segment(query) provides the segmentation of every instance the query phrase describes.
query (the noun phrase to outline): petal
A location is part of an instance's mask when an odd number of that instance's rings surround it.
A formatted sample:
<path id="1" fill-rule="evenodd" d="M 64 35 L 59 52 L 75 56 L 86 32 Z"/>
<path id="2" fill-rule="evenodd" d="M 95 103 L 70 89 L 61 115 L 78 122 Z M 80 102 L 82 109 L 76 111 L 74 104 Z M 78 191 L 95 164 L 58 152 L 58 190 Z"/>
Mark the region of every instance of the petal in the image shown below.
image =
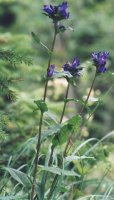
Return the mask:
<path id="1" fill-rule="evenodd" d="M 75 67 L 79 66 L 80 62 L 78 58 L 74 58 L 72 62 L 72 68 L 77 68 Z"/>
<path id="2" fill-rule="evenodd" d="M 54 72 L 55 66 L 54 65 L 50 65 L 48 72 L 48 77 L 52 77 Z"/>

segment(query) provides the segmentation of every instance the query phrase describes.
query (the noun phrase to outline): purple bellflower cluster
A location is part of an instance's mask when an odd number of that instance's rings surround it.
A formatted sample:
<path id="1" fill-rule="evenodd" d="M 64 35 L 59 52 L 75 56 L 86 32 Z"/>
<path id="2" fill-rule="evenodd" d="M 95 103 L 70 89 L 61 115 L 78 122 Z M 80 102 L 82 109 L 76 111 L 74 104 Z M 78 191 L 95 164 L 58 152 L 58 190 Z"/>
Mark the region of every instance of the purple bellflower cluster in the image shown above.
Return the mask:
<path id="1" fill-rule="evenodd" d="M 48 77 L 52 77 L 54 72 L 55 66 L 51 64 L 48 71 Z"/>
<path id="2" fill-rule="evenodd" d="M 56 33 L 63 32 L 67 29 L 63 26 L 64 25 L 59 24 L 59 21 L 70 18 L 69 17 L 69 12 L 67 11 L 68 5 L 68 4 L 65 0 L 62 4 L 56 5 L 44 5 L 43 10 L 44 14 L 53 20 L 53 21 L 56 25 Z M 106 64 L 107 60 L 109 56 L 109 54 L 110 53 L 102 51 L 104 52 L 93 52 L 92 54 L 92 58 L 93 62 L 96 67 L 96 71 L 98 74 L 105 73 L 107 71 Z M 81 64 L 80 63 L 78 58 L 74 58 L 71 62 L 68 62 L 62 66 L 63 70 L 68 72 L 74 77 L 79 77 L 81 73 L 80 73 L 83 68 L 81 67 L 77 67 Z M 55 66 L 51 64 L 48 70 L 48 77 L 52 77 L 54 72 Z"/>
<path id="3" fill-rule="evenodd" d="M 46 15 L 54 21 L 52 22 L 57 22 L 62 20 L 70 18 L 69 17 L 69 13 L 67 11 L 68 6 L 67 2 L 62 2 L 64 3 L 57 5 L 59 6 L 48 5 L 44 5 L 43 10 L 45 15 Z"/>
<path id="4" fill-rule="evenodd" d="M 78 58 L 74 58 L 72 62 L 67 62 L 67 63 L 63 65 L 63 70 L 66 71 L 67 71 L 73 76 L 79 77 L 80 76 L 80 72 L 82 69 L 82 67 L 78 67 L 80 64 L 80 62 Z"/>
<path id="5" fill-rule="evenodd" d="M 95 67 L 96 65 L 97 73 L 105 73 L 107 70 L 106 66 L 105 68 L 107 60 L 109 56 L 109 52 L 93 52 L 92 55 L 92 59 L 94 63 Z"/>

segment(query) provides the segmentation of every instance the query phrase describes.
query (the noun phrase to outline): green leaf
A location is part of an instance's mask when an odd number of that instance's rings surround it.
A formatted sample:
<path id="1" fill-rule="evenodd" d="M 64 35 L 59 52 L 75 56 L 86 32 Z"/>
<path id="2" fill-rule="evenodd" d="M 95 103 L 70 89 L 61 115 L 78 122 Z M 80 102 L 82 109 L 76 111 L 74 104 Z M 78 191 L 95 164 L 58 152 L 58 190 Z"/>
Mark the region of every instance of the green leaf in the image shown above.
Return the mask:
<path id="1" fill-rule="evenodd" d="M 65 71 L 62 72 L 54 71 L 53 77 L 60 78 L 64 77 L 71 78 L 72 76 L 69 72 Z"/>
<path id="2" fill-rule="evenodd" d="M 47 138 L 54 135 L 55 134 L 60 131 L 61 125 L 62 124 L 58 124 L 56 125 L 51 127 L 47 130 L 42 133 L 42 136 L 41 141 L 43 141 Z"/>
<path id="3" fill-rule="evenodd" d="M 58 123 L 55 115 L 53 114 L 49 111 L 45 114 L 47 114 L 47 116 L 57 124 Z"/>
<path id="4" fill-rule="evenodd" d="M 39 200 L 43 200 L 44 198 L 44 194 L 46 193 L 42 190 L 41 183 L 42 182 L 37 182 L 39 183 L 36 183 L 35 187 L 35 191 L 37 195 L 37 199 Z"/>
<path id="5" fill-rule="evenodd" d="M 75 160 L 79 160 L 86 159 L 91 159 L 95 160 L 95 158 L 94 157 L 80 156 L 67 156 L 69 157 L 65 157 L 65 161 L 68 162 L 66 161 L 71 162 Z"/>
<path id="6" fill-rule="evenodd" d="M 45 101 L 41 99 L 41 100 L 34 101 L 34 102 L 37 106 L 39 110 L 43 113 L 48 111 L 48 109 L 47 104 L 44 102 Z"/>
<path id="7" fill-rule="evenodd" d="M 54 146 L 61 145 L 66 142 L 68 138 L 72 133 L 73 132 L 72 127 L 71 125 L 67 124 L 68 125 L 64 125 L 61 129 L 60 132 L 55 135 L 52 141 L 52 143 Z"/>
<path id="8" fill-rule="evenodd" d="M 114 135 L 114 131 L 112 131 L 107 134 L 102 138 L 100 139 L 101 140 L 95 139 L 99 141 L 86 151 L 84 155 L 87 155 L 91 152 L 95 150 L 95 148 L 98 148 L 98 144 L 99 145 L 105 140 L 107 139 L 110 140 L 108 139 Z"/>
<path id="9" fill-rule="evenodd" d="M 58 167 L 48 167 L 40 165 L 38 166 L 42 168 L 42 170 L 50 172 L 54 174 L 62 175 L 69 176 L 76 176 L 80 177 L 80 175 L 73 171 L 72 171 L 61 169 Z"/>
<path id="10" fill-rule="evenodd" d="M 82 119 L 80 115 L 75 115 L 77 116 L 74 116 L 70 119 L 69 119 L 68 123 L 73 126 L 73 131 L 78 132 L 82 121 Z"/>
<path id="11" fill-rule="evenodd" d="M 31 34 L 35 42 L 36 41 L 38 43 L 40 43 L 40 40 L 38 36 L 33 32 L 31 32 Z"/>
<path id="12" fill-rule="evenodd" d="M 90 138 L 86 140 L 77 147 L 76 148 L 72 154 L 72 156 L 76 155 L 80 150 L 82 148 L 85 146 L 87 146 L 85 145 L 92 141 L 98 141 L 98 139 L 96 138 Z M 86 155 L 85 153 L 84 155 Z"/>
<path id="13" fill-rule="evenodd" d="M 41 41 L 39 37 L 33 32 L 31 32 L 31 34 L 35 42 L 37 42 L 37 43 L 42 45 L 48 52 L 49 54 L 50 51 L 47 46 L 43 43 Z"/>
<path id="14" fill-rule="evenodd" d="M 59 189 L 60 192 L 63 193 L 67 192 L 68 190 L 68 188 L 63 186 L 62 185 Z"/>
<path id="15" fill-rule="evenodd" d="M 54 146 L 61 145 L 66 142 L 68 138 L 73 132 L 77 132 L 79 130 L 81 123 L 81 116 L 79 115 L 75 115 L 77 116 L 74 116 L 66 122 L 68 123 L 64 125 L 60 130 L 60 132 L 55 135 L 52 141 L 52 142 Z"/>
<path id="16" fill-rule="evenodd" d="M 38 199 L 44 200 L 45 193 L 46 183 L 48 175 L 48 172 L 47 171 L 43 171 L 42 175 L 42 179 L 39 188 L 40 186 L 40 191 L 37 192 L 42 194 L 40 194 L 41 198 Z M 53 146 L 52 148 L 51 144 L 47 150 L 45 161 L 45 166 L 48 166 L 50 163 L 50 158 Z"/>
<path id="17" fill-rule="evenodd" d="M 74 98 L 68 98 L 63 100 L 65 101 L 63 102 L 67 103 L 71 101 L 78 103 L 81 103 L 79 104 L 84 105 L 84 101 L 83 100 L 79 100 Z"/>
<path id="18" fill-rule="evenodd" d="M 0 197 L 0 200 L 28 200 L 28 195 L 24 196 L 12 196 Z"/>
<path id="19" fill-rule="evenodd" d="M 24 173 L 18 170 L 11 168 L 5 168 L 10 174 L 12 177 L 14 179 L 19 183 L 27 188 L 30 188 L 31 187 L 31 183 L 27 175 Z"/>

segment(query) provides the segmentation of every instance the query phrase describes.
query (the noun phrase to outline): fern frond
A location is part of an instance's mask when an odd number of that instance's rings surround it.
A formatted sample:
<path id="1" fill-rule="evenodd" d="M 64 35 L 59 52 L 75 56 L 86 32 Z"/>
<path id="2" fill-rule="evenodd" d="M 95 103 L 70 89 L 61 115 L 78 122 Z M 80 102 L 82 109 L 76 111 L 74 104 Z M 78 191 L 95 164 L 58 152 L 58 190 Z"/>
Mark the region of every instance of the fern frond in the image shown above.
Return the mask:
<path id="1" fill-rule="evenodd" d="M 24 55 L 18 54 L 20 53 L 15 52 L 12 50 L 6 50 L 0 49 L 0 59 L 4 60 L 5 61 L 9 62 L 13 65 L 15 66 L 17 64 L 21 63 L 25 63 L 27 65 L 31 65 L 32 63 L 32 59 Z"/>
<path id="2" fill-rule="evenodd" d="M 7 100 L 13 101 L 16 100 L 16 96 L 15 92 L 9 89 L 10 84 L 15 81 L 20 81 L 18 79 L 16 80 L 11 79 L 13 78 L 0 77 L 0 96 L 5 96 Z"/>
<path id="3" fill-rule="evenodd" d="M 6 90 L 8 88 L 10 81 L 8 78 L 4 77 L 0 77 L 0 91 Z"/>
<path id="4" fill-rule="evenodd" d="M 7 126 L 9 122 L 8 116 L 2 112 L 0 112 L 0 142 L 5 140 L 7 135 L 6 136 L 7 130 Z"/>

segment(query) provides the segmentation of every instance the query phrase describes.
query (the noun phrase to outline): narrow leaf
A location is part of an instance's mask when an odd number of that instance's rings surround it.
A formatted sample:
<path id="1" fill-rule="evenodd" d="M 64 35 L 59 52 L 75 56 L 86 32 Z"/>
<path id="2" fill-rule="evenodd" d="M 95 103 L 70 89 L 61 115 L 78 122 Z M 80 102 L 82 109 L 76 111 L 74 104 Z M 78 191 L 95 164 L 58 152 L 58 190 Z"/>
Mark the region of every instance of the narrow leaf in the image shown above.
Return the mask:
<path id="1" fill-rule="evenodd" d="M 50 51 L 47 46 L 43 43 L 41 41 L 39 37 L 33 32 L 31 32 L 31 34 L 35 42 L 37 42 L 37 43 L 42 45 L 48 52 L 49 54 Z"/>
<path id="2" fill-rule="evenodd" d="M 76 103 L 80 103 L 81 105 L 85 105 L 84 104 L 83 100 L 79 100 L 74 98 L 68 98 L 63 100 L 65 101 L 63 102 L 67 103 L 72 101 Z"/>
<path id="3" fill-rule="evenodd" d="M 12 196 L 0 197 L 0 200 L 28 200 L 28 196 L 27 195 L 25 196 Z"/>
<path id="4" fill-rule="evenodd" d="M 72 171 L 61 169 L 58 167 L 49 167 L 40 165 L 38 166 L 42 168 L 42 170 L 50 172 L 54 174 L 62 175 L 69 176 L 76 176 L 80 177 L 80 175 L 73 171 Z"/>
<path id="5" fill-rule="evenodd" d="M 11 168 L 5 168 L 10 174 L 12 177 L 14 179 L 19 183 L 27 188 L 30 188 L 31 187 L 31 183 L 27 175 L 24 173 L 18 170 Z"/>
<path id="6" fill-rule="evenodd" d="M 31 34 L 35 42 L 36 41 L 38 43 L 40 43 L 40 40 L 38 36 L 33 32 L 31 32 Z"/>
<path id="7" fill-rule="evenodd" d="M 72 76 L 69 72 L 65 71 L 67 72 L 63 71 L 63 72 L 54 71 L 53 77 L 59 78 L 66 77 L 71 78 Z"/>
<path id="8" fill-rule="evenodd" d="M 92 141 L 98 141 L 98 139 L 94 138 L 89 138 L 89 139 L 80 144 L 75 150 L 72 154 L 73 156 L 82 148 L 87 144 Z"/>
<path id="9" fill-rule="evenodd" d="M 28 196 L 27 195 L 25 196 L 12 196 L 0 197 L 0 200 L 28 200 Z"/>
<path id="10" fill-rule="evenodd" d="M 75 160 L 89 159 L 94 159 L 95 161 L 95 158 L 94 157 L 80 156 L 81 157 L 77 156 L 69 156 L 67 157 L 63 160 L 70 162 L 74 161 Z"/>

